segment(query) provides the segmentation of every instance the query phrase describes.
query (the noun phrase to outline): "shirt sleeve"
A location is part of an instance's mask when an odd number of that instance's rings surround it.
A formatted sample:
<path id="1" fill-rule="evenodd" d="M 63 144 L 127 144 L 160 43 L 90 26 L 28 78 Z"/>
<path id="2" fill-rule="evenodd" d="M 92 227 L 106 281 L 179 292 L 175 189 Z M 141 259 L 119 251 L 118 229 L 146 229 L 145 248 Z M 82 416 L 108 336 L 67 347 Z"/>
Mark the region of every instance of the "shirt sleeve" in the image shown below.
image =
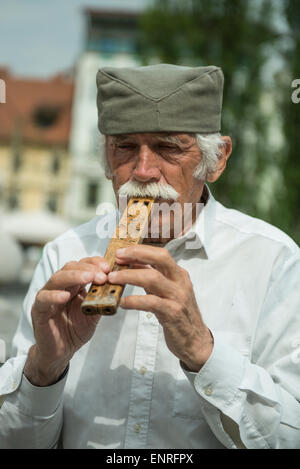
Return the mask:
<path id="1" fill-rule="evenodd" d="M 12 356 L 0 369 L 0 448 L 53 448 L 57 442 L 62 425 L 63 392 L 67 376 L 67 372 L 56 384 L 45 387 L 37 387 L 32 385 L 23 374 L 29 348 L 35 343 L 31 317 L 31 310 L 36 294 L 45 284 L 52 274 L 58 269 L 55 252 L 46 245 L 40 262 L 36 269 L 29 289 L 23 304 L 23 309 L 13 341 L 12 348 Z"/>
<path id="2" fill-rule="evenodd" d="M 210 427 L 218 439 L 228 448 L 245 447 L 251 449 L 294 449 L 300 446 L 300 376 L 299 372 L 300 354 L 300 343 L 299 337 L 300 326 L 299 289 L 300 265 L 298 253 L 283 262 L 278 262 L 275 267 L 257 325 L 252 347 L 250 360 L 233 345 L 229 344 L 222 332 L 212 331 L 214 338 L 214 346 L 211 356 L 198 373 L 193 373 L 183 370 L 199 396 L 204 415 Z"/>

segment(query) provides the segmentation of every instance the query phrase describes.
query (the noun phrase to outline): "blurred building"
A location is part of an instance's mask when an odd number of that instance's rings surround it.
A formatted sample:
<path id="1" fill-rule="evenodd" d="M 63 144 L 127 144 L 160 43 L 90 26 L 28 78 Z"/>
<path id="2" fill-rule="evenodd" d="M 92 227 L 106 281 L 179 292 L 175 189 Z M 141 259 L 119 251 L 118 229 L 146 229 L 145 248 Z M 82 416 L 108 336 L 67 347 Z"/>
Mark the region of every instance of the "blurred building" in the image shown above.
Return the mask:
<path id="1" fill-rule="evenodd" d="M 11 349 L 11 340 L 17 326 L 22 302 L 35 267 L 41 255 L 41 249 L 44 244 L 68 228 L 64 220 L 65 200 L 67 189 L 70 179 L 70 167 L 69 144 L 73 90 L 72 80 L 64 76 L 58 76 L 48 80 L 17 78 L 4 69 L 0 69 L 0 78 L 5 81 L 6 93 L 6 103 L 0 103 L 0 281 L 0 361 L 9 357 Z"/>
<path id="2" fill-rule="evenodd" d="M 85 9 L 84 18 L 86 26 L 86 33 L 84 49 L 77 63 L 75 78 L 75 89 L 73 105 L 71 139 L 70 145 L 72 166 L 72 184 L 70 185 L 67 203 L 67 210 L 70 220 L 75 223 L 81 223 L 96 215 L 96 207 L 101 202 L 116 202 L 111 186 L 111 182 L 106 180 L 103 170 L 100 164 L 99 151 L 99 133 L 97 127 L 96 88 L 96 74 L 99 68 L 105 66 L 116 66 L 123 67 L 140 65 L 137 53 L 137 24 L 139 12 L 126 11 Z"/>
<path id="3" fill-rule="evenodd" d="M 64 215 L 65 205 L 65 197 L 70 178 L 69 143 L 73 89 L 73 82 L 69 77 L 57 76 L 49 80 L 33 79 L 25 79 L 14 77 L 6 69 L 0 69 L 0 75 L 6 85 L 6 104 L 0 104 L 0 204 L 1 208 L 7 211 L 15 210 L 26 211 L 49 211 L 60 215 Z"/>

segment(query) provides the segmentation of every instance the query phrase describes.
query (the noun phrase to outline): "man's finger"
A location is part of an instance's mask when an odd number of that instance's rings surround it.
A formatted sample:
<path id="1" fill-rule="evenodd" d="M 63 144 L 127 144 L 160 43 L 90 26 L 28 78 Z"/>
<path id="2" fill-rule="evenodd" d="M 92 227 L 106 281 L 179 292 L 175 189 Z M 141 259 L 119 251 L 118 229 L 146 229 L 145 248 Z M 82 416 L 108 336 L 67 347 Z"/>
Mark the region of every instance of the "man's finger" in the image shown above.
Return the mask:
<path id="1" fill-rule="evenodd" d="M 150 265 L 148 264 L 144 264 L 134 263 L 136 264 L 131 264 L 130 267 L 134 269 L 152 269 L 154 268 Z"/>
<path id="2" fill-rule="evenodd" d="M 166 249 L 158 247 L 142 245 L 135 246 L 131 246 L 126 248 L 120 249 L 116 251 L 116 257 L 117 263 L 119 259 L 123 263 L 131 264 L 136 263 L 148 264 L 155 268 L 168 278 L 174 280 L 178 278 L 178 267 L 176 263 L 172 257 Z"/>
<path id="3" fill-rule="evenodd" d="M 154 269 L 124 269 L 126 270 L 112 272 L 108 274 L 108 281 L 113 284 L 119 284 L 123 285 L 128 284 L 142 287 L 146 290 L 150 292 L 163 298 L 176 299 L 176 291 L 172 282 L 170 281 L 159 272 Z"/>
<path id="4" fill-rule="evenodd" d="M 88 264 L 93 265 L 96 267 L 100 267 L 103 271 L 107 273 L 110 271 L 110 267 L 107 261 L 102 257 L 98 256 L 93 256 L 95 257 L 89 257 L 81 259 L 78 263 L 81 264 Z"/>
<path id="5" fill-rule="evenodd" d="M 104 269 L 101 264 L 84 263 L 72 262 L 64 266 L 63 271 L 78 271 L 93 272 L 97 278 L 98 279 L 99 278 L 101 283 L 102 279 L 106 281 L 106 278 L 107 272 L 104 271 Z M 109 267 L 108 269 L 108 273 L 110 271 Z"/>
<path id="6" fill-rule="evenodd" d="M 33 308 L 33 312 L 37 311 L 40 313 L 47 313 L 47 318 L 54 316 L 57 312 L 61 310 L 61 307 L 65 305 L 69 301 L 71 296 L 70 292 L 66 291 L 54 290 L 48 291 L 50 290 L 42 290 L 37 294 Z"/>
<path id="7" fill-rule="evenodd" d="M 102 260 L 103 261 L 98 261 L 94 258 L 85 258 L 78 262 L 76 261 L 71 261 L 64 265 L 64 267 L 60 270 L 76 270 L 97 271 L 102 271 L 106 273 L 110 271 L 109 264 L 101 258 L 97 258 Z"/>
<path id="8" fill-rule="evenodd" d="M 155 295 L 147 294 L 149 295 L 131 295 L 126 297 L 122 297 L 120 301 L 120 306 L 124 309 L 129 309 L 148 312 L 154 313 L 160 322 L 168 317 L 172 308 L 171 304 L 168 300 L 160 298 Z"/>
<path id="9" fill-rule="evenodd" d="M 60 270 L 54 274 L 46 284 L 44 288 L 46 290 L 64 290 L 64 289 L 76 286 L 81 286 L 86 285 L 94 280 L 96 273 L 91 271 L 69 270 L 71 271 L 65 270 Z M 106 277 L 102 272 L 100 273 Z"/>

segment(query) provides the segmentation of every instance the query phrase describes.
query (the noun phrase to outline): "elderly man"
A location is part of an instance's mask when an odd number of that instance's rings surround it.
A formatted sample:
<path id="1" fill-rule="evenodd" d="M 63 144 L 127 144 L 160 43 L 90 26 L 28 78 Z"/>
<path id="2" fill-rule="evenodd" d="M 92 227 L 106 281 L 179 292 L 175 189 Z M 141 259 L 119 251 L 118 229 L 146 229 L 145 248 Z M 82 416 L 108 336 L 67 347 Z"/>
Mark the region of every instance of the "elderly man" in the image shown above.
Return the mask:
<path id="1" fill-rule="evenodd" d="M 131 69 L 103 68 L 97 74 L 99 129 L 105 137 L 106 172 L 112 183 L 116 196 L 154 196 L 157 202 L 176 203 L 183 208 L 187 203 L 192 208 L 190 220 L 178 237 L 174 233 L 175 215 L 170 217 L 170 234 L 163 235 L 163 218 L 158 214 L 158 231 L 153 239 L 150 224 L 143 244 L 116 252 L 117 263 L 132 265 L 131 269 L 112 273 L 104 258 L 109 239 L 100 237 L 101 216 L 65 234 L 47 245 L 30 287 L 14 342 L 15 355 L 1 369 L 0 394 L 4 402 L 0 414 L 0 446 L 5 447 L 51 448 L 57 445 L 67 448 L 294 448 L 300 447 L 299 304 L 299 249 L 292 240 L 279 230 L 261 221 L 227 208 L 216 202 L 205 182 L 215 182 L 224 170 L 231 151 L 231 138 L 219 136 L 220 126 L 223 78 L 220 68 L 214 66 L 193 68 L 168 65 L 158 65 Z M 117 314 L 113 316 L 83 315 L 80 308 L 90 282 L 101 285 L 106 282 L 126 285 Z M 205 205 L 200 214 L 195 209 L 198 203 Z"/>

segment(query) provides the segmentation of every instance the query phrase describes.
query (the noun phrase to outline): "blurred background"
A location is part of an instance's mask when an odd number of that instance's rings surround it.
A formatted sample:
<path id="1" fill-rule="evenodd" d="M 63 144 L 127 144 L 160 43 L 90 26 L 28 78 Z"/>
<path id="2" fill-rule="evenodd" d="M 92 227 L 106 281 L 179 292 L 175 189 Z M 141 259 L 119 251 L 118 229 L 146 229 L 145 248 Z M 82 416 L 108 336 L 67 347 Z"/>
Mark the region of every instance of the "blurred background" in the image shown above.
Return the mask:
<path id="1" fill-rule="evenodd" d="M 276 226 L 300 243 L 299 195 L 300 167 L 298 152 L 300 140 L 300 96 L 294 86 L 300 87 L 300 2 L 295 0 L 81 0 L 0 0 L 0 362 L 9 356 L 12 336 L 16 328 L 24 297 L 45 243 L 66 230 L 95 216 L 99 202 L 114 202 L 114 196 L 99 161 L 95 77 L 99 66 L 136 66 L 162 62 L 194 66 L 218 64 L 224 71 L 225 83 L 222 126 L 224 135 L 230 135 L 233 141 L 233 151 L 227 170 L 212 188 L 215 197 L 223 204 L 264 220 Z"/>

